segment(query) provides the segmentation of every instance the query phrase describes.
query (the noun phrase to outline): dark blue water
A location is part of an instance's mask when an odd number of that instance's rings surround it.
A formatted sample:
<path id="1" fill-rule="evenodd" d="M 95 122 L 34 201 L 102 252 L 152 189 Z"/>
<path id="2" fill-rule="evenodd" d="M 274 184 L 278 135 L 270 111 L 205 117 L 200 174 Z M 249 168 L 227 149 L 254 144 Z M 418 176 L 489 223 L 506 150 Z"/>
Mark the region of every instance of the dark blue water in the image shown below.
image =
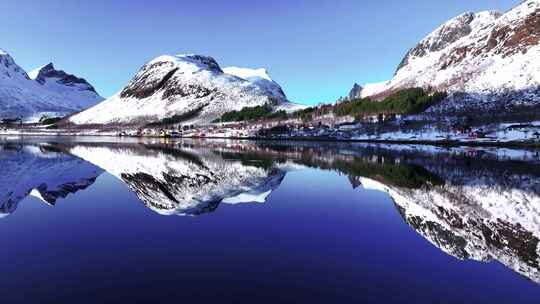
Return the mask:
<path id="1" fill-rule="evenodd" d="M 433 224 L 419 227 L 412 217 L 408 222 L 390 194 L 350 181 L 362 175 L 351 173 L 333 158 L 341 157 L 349 168 L 358 166 L 358 158 L 349 163 L 351 153 L 364 153 L 364 159 L 373 159 L 374 166 L 362 167 L 370 178 L 396 189 L 444 187 L 428 178 L 427 184 L 407 186 L 387 176 L 378 156 L 385 155 L 385 163 L 394 156 L 390 170 L 393 177 L 402 174 L 397 164 L 424 162 L 422 169 L 437 175 L 445 183 L 462 187 L 471 181 L 450 180 L 429 162 L 435 161 L 445 168 L 444 162 L 427 152 L 401 155 L 399 149 L 365 152 L 359 147 L 330 148 L 311 144 L 302 148 L 259 146 L 252 143 L 199 143 L 158 145 L 129 145 L 96 143 L 81 153 L 79 143 L 34 143 L 22 143 L 0 150 L 0 165 L 11 172 L 23 168 L 22 173 L 2 179 L 2 204 L 15 204 L 0 221 L 0 260 L 2 299 L 3 303 L 91 303 L 148 302 L 301 303 L 537 303 L 540 295 L 535 250 L 524 246 L 534 244 L 538 231 L 516 228 L 510 243 L 519 245 L 502 247 L 492 240 L 486 248 L 467 251 L 494 255 L 484 261 L 445 252 L 441 246 L 453 239 L 457 245 L 483 243 L 464 237 L 463 228 L 457 237 L 448 237 L 448 231 L 433 239 Z M 155 158 L 172 167 L 173 163 L 194 162 L 214 173 L 224 166 L 232 166 L 227 176 L 256 164 L 270 175 L 279 175 L 278 183 L 267 180 L 249 185 L 263 192 L 272 191 L 263 202 L 221 203 L 213 197 L 210 208 L 207 201 L 164 215 L 149 207 L 141 197 L 174 190 L 162 186 L 136 188 L 118 177 L 122 171 L 133 175 L 138 164 L 134 157 L 145 159 L 156 169 Z M 500 193 L 506 189 L 527 191 L 532 199 L 539 198 L 534 186 L 536 178 L 534 154 L 526 151 L 519 155 L 520 161 L 462 157 L 463 153 L 441 155 L 449 164 L 454 160 L 472 171 L 499 166 L 502 170 L 528 178 L 524 186 L 493 181 L 494 172 L 483 173 L 491 181 L 475 182 L 478 187 L 493 186 Z M 23 166 L 37 159 L 49 162 L 56 159 L 61 164 L 73 159 L 79 162 L 74 168 L 96 165 L 96 172 L 80 169 L 82 176 L 70 175 L 71 181 L 61 181 L 62 196 L 57 190 L 48 192 L 54 180 L 39 165 Z M 16 203 L 12 192 L 26 193 L 37 187 L 30 183 L 19 183 L 28 173 L 41 187 L 42 199 L 29 194 Z M 500 259 L 512 259 L 530 267 L 525 274 L 502 264 Z M 109 158 L 100 147 L 120 157 L 111 162 L 93 163 L 88 159 Z M 167 148 L 199 157 L 197 161 L 183 154 L 168 154 L 166 161 L 161 153 Z M 91 174 L 98 175 L 83 190 L 74 187 Z M 500 238 L 508 237 L 502 228 L 486 223 Z M 220 181 L 210 181 L 210 190 L 230 181 L 226 178 Z M 408 175 L 408 181 L 427 175 L 418 168 L 416 175 Z M 220 195 L 225 197 L 248 191 L 244 182 L 240 191 Z M 131 165 L 118 165 L 116 173 L 110 163 L 116 164 L 122 159 Z M 334 159 L 330 165 L 319 158 Z M 296 161 L 296 168 L 284 169 L 286 161 L 289 168 Z M 43 202 L 54 199 L 54 207 Z M 534 215 L 522 216 L 533 222 Z M 182 195 L 171 193 L 176 200 Z"/>

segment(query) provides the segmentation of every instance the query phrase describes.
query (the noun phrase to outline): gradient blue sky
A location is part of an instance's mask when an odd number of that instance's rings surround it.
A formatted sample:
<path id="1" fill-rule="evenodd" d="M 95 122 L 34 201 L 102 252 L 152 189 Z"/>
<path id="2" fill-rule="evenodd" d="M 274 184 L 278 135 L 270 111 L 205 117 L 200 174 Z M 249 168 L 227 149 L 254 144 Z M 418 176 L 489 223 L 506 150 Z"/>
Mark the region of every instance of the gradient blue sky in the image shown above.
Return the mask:
<path id="1" fill-rule="evenodd" d="M 237 0 L 222 1 L 122 0 L 111 1 L 105 0 L 60 0 L 36 1 L 4 0 L 0 12 L 0 47 L 10 53 L 20 65 L 28 71 L 51 61 L 68 72 L 87 78 L 103 96 L 109 96 L 121 89 L 144 62 L 162 54 L 195 53 L 213 56 L 223 66 L 266 67 L 274 79 L 281 84 L 291 100 L 308 104 L 334 100 L 339 96 L 346 94 L 354 82 L 362 83 L 382 81 L 391 77 L 397 65 L 407 50 L 443 22 L 466 11 L 477 11 L 489 9 L 507 10 L 518 4 L 521 0 L 463 0 L 441 1 L 415 0 L 406 1 L 388 0 L 370 1 L 348 0 L 316 1 L 275 0 L 271 1 Z"/>

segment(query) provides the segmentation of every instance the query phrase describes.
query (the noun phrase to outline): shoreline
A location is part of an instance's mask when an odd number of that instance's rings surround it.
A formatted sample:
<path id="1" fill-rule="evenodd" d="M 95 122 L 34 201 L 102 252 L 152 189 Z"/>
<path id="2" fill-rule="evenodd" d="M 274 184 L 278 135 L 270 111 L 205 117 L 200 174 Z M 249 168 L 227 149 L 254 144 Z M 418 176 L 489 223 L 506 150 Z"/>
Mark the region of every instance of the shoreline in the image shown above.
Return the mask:
<path id="1" fill-rule="evenodd" d="M 415 140 L 381 139 L 338 139 L 315 137 L 291 137 L 287 138 L 255 137 L 240 137 L 208 136 L 204 137 L 198 136 L 180 136 L 176 137 L 150 136 L 119 136 L 115 134 L 110 134 L 98 133 L 94 134 L 88 133 L 46 133 L 34 132 L 6 133 L 0 133 L 0 137 L 11 137 L 15 136 L 28 137 L 97 137 L 120 138 L 155 139 L 159 138 L 164 139 L 197 139 L 206 140 L 204 139 L 233 140 L 266 141 L 282 141 L 299 142 L 306 141 L 313 142 L 360 143 L 383 144 L 408 145 L 420 145 L 446 147 L 457 147 L 461 146 L 472 147 L 514 148 L 531 148 L 533 149 L 540 148 L 540 141 L 532 141 L 528 142 L 520 141 L 508 141 L 504 142 L 498 141 L 476 141 L 446 140 Z"/>
<path id="2" fill-rule="evenodd" d="M 330 139 L 310 137 L 273 138 L 253 137 L 176 137 L 179 138 L 204 139 L 228 139 L 241 140 L 264 141 L 287 141 L 300 142 L 304 141 L 317 142 L 338 142 L 361 143 L 384 144 L 409 145 L 422 145 L 431 146 L 454 147 L 464 146 L 477 147 L 491 147 L 502 148 L 507 147 L 530 148 L 540 148 L 540 142 L 521 142 L 517 141 L 499 142 L 485 141 L 481 142 L 477 141 L 442 140 L 441 141 L 419 140 L 392 140 L 370 139 Z"/>

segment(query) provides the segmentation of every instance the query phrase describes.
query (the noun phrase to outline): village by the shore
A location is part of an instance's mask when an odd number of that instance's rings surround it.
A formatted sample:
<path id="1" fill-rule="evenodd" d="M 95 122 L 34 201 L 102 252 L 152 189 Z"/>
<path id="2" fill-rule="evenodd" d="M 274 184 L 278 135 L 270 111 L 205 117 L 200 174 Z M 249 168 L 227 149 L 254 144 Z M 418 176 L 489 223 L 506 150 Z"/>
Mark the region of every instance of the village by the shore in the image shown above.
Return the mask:
<path id="1" fill-rule="evenodd" d="M 0 135 L 55 136 L 103 136 L 126 137 L 183 138 L 216 138 L 289 140 L 351 141 L 450 144 L 521 145 L 540 147 L 540 121 L 522 122 L 493 123 L 480 126 L 474 126 L 461 120 L 449 121 L 442 123 L 431 122 L 427 123 L 416 117 L 396 115 L 376 115 L 353 121 L 337 117 L 321 117 L 308 121 L 300 119 L 252 121 L 199 124 L 181 124 L 170 126 L 104 126 L 92 128 L 60 128 L 37 124 L 26 124 L 0 121 Z"/>

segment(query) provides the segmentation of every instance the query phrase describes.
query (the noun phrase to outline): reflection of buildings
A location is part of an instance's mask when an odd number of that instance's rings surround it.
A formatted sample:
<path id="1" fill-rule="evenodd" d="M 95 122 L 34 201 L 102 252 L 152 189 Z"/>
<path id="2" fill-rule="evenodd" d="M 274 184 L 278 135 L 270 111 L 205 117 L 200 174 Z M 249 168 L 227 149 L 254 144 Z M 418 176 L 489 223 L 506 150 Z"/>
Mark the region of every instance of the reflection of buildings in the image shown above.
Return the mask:
<path id="1" fill-rule="evenodd" d="M 12 213 L 20 202 L 29 195 L 35 196 L 48 204 L 54 205 L 58 198 L 63 198 L 70 194 L 86 188 L 92 184 L 103 171 L 94 165 L 69 155 L 51 150 L 47 146 L 17 145 L 1 145 L 0 150 L 0 163 L 2 170 L 0 177 L 0 213 L 6 215 Z"/>

